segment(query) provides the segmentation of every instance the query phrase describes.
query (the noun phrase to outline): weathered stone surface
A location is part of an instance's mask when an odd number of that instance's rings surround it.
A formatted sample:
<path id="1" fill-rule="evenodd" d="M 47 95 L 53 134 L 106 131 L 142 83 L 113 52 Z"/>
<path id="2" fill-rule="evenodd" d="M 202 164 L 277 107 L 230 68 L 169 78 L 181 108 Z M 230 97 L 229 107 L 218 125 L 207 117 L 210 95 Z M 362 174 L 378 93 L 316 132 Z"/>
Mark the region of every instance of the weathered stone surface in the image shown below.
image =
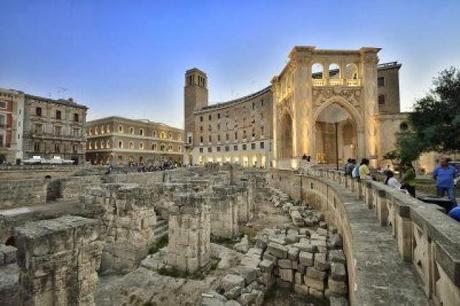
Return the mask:
<path id="1" fill-rule="evenodd" d="M 32 222 L 16 229 L 16 242 L 18 249 L 18 265 L 20 269 L 20 275 L 19 279 L 20 287 L 19 297 L 21 305 L 93 305 L 95 292 L 98 279 L 97 270 L 100 264 L 102 248 L 102 244 L 99 238 L 99 224 L 97 220 L 73 216 L 64 216 L 56 219 Z M 47 279 L 53 279 L 53 281 L 42 282 Z"/>
<path id="2" fill-rule="evenodd" d="M 305 277 L 318 280 L 322 280 L 326 279 L 327 273 L 323 271 L 320 271 L 316 269 L 313 267 L 309 267 L 308 269 L 307 267 L 306 275 Z"/>
<path id="3" fill-rule="evenodd" d="M 340 263 L 336 263 L 334 261 L 331 265 L 331 273 L 330 277 L 334 280 L 339 281 L 345 281 L 347 280 L 347 276 L 346 271 L 344 264 Z"/>
<path id="4" fill-rule="evenodd" d="M 304 284 L 310 288 L 311 288 L 322 291 L 325 289 L 325 282 L 324 280 L 320 280 L 309 278 L 305 276 L 304 279 Z M 307 272 L 308 274 L 308 270 L 307 268 Z"/>
<path id="5" fill-rule="evenodd" d="M 347 283 L 344 281 L 339 281 L 329 278 L 328 283 L 328 287 L 330 291 L 331 295 L 346 295 L 348 291 L 347 288 Z"/>
<path id="6" fill-rule="evenodd" d="M 299 263 L 309 267 L 314 265 L 314 259 L 315 255 L 312 253 L 301 251 L 299 254 Z"/>
<path id="7" fill-rule="evenodd" d="M 234 247 L 235 250 L 242 253 L 247 253 L 249 249 L 249 243 L 247 235 L 243 235 L 245 236 L 241 239 L 241 241 L 235 244 Z"/>
<path id="8" fill-rule="evenodd" d="M 322 253 L 316 253 L 315 256 L 314 266 L 317 270 L 324 271 L 328 270 L 330 266 L 329 262 L 326 259 L 326 254 Z"/>
<path id="9" fill-rule="evenodd" d="M 14 246 L 0 244 L 0 265 L 6 265 L 17 262 L 16 261 L 17 254 L 17 250 Z"/>
<path id="10" fill-rule="evenodd" d="M 309 289 L 306 285 L 298 284 L 296 283 L 294 287 L 294 291 L 298 294 L 304 296 L 308 296 L 309 294 Z"/>
<path id="11" fill-rule="evenodd" d="M 272 242 L 268 243 L 267 252 L 278 258 L 284 259 L 282 258 L 287 258 L 287 248 L 284 246 L 280 244 Z"/>
<path id="12" fill-rule="evenodd" d="M 245 306 L 250 305 L 259 306 L 263 304 L 263 294 L 264 293 L 259 290 L 252 290 L 248 293 L 244 293 L 239 297 L 238 301 L 241 305 Z"/>
<path id="13" fill-rule="evenodd" d="M 299 248 L 292 246 L 288 246 L 288 256 L 289 260 L 294 261 L 298 261 L 299 253 Z"/>
<path id="14" fill-rule="evenodd" d="M 259 264 L 260 269 L 263 271 L 267 272 L 271 272 L 273 269 L 274 265 L 273 261 L 269 261 L 271 260 L 263 259 Z"/>
<path id="15" fill-rule="evenodd" d="M 338 297 L 332 296 L 329 298 L 330 304 L 330 306 L 348 306 L 348 302 L 346 298 L 342 297 Z"/>
<path id="16" fill-rule="evenodd" d="M 240 295 L 245 284 L 245 280 L 242 276 L 234 274 L 226 274 L 220 281 L 219 288 L 223 290 L 224 294 L 227 298 L 234 299 L 235 299 Z"/>
<path id="17" fill-rule="evenodd" d="M 284 269 L 280 268 L 279 270 L 280 278 L 285 281 L 292 283 L 293 283 L 293 275 L 294 277 L 293 270 L 291 269 Z"/>
<path id="18" fill-rule="evenodd" d="M 344 265 L 346 262 L 346 260 L 344 254 L 342 250 L 330 250 L 329 254 L 329 258 L 331 262 L 343 263 Z"/>
<path id="19" fill-rule="evenodd" d="M 230 272 L 239 275 L 244 278 L 246 286 L 247 285 L 248 285 L 255 280 L 256 280 L 257 276 L 257 269 L 246 266 L 238 266 L 236 267 L 231 269 Z"/>

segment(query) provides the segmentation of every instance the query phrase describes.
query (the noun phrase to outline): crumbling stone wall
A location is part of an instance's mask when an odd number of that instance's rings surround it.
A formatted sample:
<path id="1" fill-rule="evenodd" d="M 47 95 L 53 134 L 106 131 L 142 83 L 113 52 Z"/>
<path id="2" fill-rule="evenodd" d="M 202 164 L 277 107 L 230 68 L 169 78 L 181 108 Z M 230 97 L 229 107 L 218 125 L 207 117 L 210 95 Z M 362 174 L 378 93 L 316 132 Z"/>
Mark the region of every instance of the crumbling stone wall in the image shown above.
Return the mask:
<path id="1" fill-rule="evenodd" d="M 46 183 L 45 179 L 29 179 L 25 180 L 16 180 L 0 181 L 0 209 L 7 209 L 19 207 L 26 206 L 42 205 L 46 203 Z"/>
<path id="2" fill-rule="evenodd" d="M 206 195 L 206 202 L 210 208 L 211 214 L 210 221 L 211 219 L 211 233 L 213 237 L 231 239 L 239 234 L 238 211 L 240 204 L 243 200 L 238 195 L 236 190 L 230 186 L 214 186 L 213 191 Z"/>
<path id="3" fill-rule="evenodd" d="M 169 218 L 169 241 L 167 251 L 168 264 L 182 272 L 193 273 L 202 268 L 206 267 L 210 261 L 210 239 L 211 225 L 209 207 L 204 202 L 203 196 L 199 194 L 187 193 L 182 193 L 175 196 L 175 205 L 171 208 Z"/>
<path id="4" fill-rule="evenodd" d="M 105 184 L 100 187 L 91 189 L 88 196 L 84 199 L 86 207 L 93 206 L 93 210 L 96 214 L 100 214 L 100 218 L 104 235 L 105 244 L 102 255 L 101 272 L 118 272 L 125 273 L 131 271 L 136 268 L 142 259 L 148 254 L 149 250 L 155 243 L 156 239 L 154 231 L 157 220 L 154 204 L 151 200 L 151 191 L 146 188 L 140 187 L 136 184 Z"/>
<path id="5" fill-rule="evenodd" d="M 98 281 L 97 271 L 99 267 L 102 248 L 102 243 L 99 239 L 99 224 L 97 220 L 73 216 L 66 216 L 55 219 L 38 221 L 29 223 L 16 229 L 16 239 L 18 250 L 18 264 L 20 269 L 19 282 L 19 305 L 38 305 L 42 306 L 53 305 L 94 305 L 94 294 Z"/>

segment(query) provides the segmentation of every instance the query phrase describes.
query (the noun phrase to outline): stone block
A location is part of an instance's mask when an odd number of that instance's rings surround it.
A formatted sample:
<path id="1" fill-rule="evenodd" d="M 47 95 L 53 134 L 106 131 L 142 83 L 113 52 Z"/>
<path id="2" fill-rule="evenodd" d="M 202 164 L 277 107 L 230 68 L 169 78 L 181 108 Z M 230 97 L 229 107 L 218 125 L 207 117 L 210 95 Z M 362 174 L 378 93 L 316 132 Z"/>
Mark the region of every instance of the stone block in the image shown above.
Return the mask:
<path id="1" fill-rule="evenodd" d="M 308 252 L 313 253 L 319 252 L 318 251 L 318 246 L 309 242 L 303 243 L 305 242 L 300 242 L 294 245 L 294 246 L 298 248 L 299 248 L 299 250 Z"/>
<path id="2" fill-rule="evenodd" d="M 307 269 L 305 277 L 312 278 L 310 279 L 322 280 L 326 279 L 327 273 L 323 271 L 320 271 L 312 267 L 307 268 Z"/>
<path id="3" fill-rule="evenodd" d="M 294 277 L 295 284 L 303 284 L 303 277 L 301 273 L 297 272 L 295 272 Z"/>
<path id="4" fill-rule="evenodd" d="M 300 295 L 304 296 L 308 296 L 309 294 L 309 288 L 307 286 L 299 284 L 295 284 L 294 289 L 295 292 Z"/>
<path id="5" fill-rule="evenodd" d="M 281 269 L 280 267 L 279 271 L 280 277 L 283 281 L 287 281 L 288 282 L 293 283 L 294 279 L 293 281 L 294 274 L 292 269 Z"/>
<path id="6" fill-rule="evenodd" d="M 347 280 L 347 276 L 346 271 L 344 264 L 340 263 L 336 263 L 334 262 L 332 263 L 331 264 L 331 273 L 330 277 L 334 280 L 339 281 L 345 281 Z"/>
<path id="7" fill-rule="evenodd" d="M 330 250 L 329 253 L 329 258 L 331 262 L 343 263 L 344 264 L 346 263 L 346 259 L 344 254 L 342 250 Z"/>
<path id="8" fill-rule="evenodd" d="M 17 259 L 17 254 L 16 256 L 17 250 L 15 247 L 8 245 L 0 245 L 0 253 L 4 254 L 3 255 L 3 263 L 6 265 L 10 264 L 15 263 Z"/>
<path id="9" fill-rule="evenodd" d="M 245 279 L 242 276 L 234 274 L 226 274 L 220 281 L 219 288 L 223 290 L 224 291 L 224 295 L 228 298 L 235 299 L 241 294 L 242 288 L 244 288 L 245 283 Z M 231 297 L 227 296 L 230 295 Z"/>
<path id="10" fill-rule="evenodd" d="M 288 258 L 292 261 L 298 261 L 299 253 L 299 248 L 291 246 L 288 246 Z"/>
<path id="11" fill-rule="evenodd" d="M 302 252 L 299 253 L 299 263 L 304 265 L 308 267 L 310 267 L 314 265 L 314 254 L 312 253 L 302 251 Z"/>
<path id="12" fill-rule="evenodd" d="M 317 290 L 324 291 L 325 287 L 325 282 L 324 280 L 320 280 L 309 278 L 305 276 L 304 279 L 304 281 L 305 285 L 309 287 Z M 308 268 L 307 271 L 308 273 Z"/>
<path id="13" fill-rule="evenodd" d="M 324 291 L 322 290 L 318 290 L 314 288 L 309 288 L 309 295 L 317 298 L 323 298 L 324 296 Z"/>
<path id="14" fill-rule="evenodd" d="M 287 259 L 282 259 L 278 260 L 278 266 L 283 269 L 292 269 L 292 265 L 291 260 Z"/>
<path id="15" fill-rule="evenodd" d="M 246 286 L 247 285 L 256 280 L 257 276 L 257 269 L 255 268 L 250 267 L 246 266 L 236 266 L 230 270 L 230 272 L 241 276 L 244 278 L 245 282 Z"/>
<path id="16" fill-rule="evenodd" d="M 316 255 L 315 253 L 314 267 L 318 270 L 322 271 L 326 271 L 328 270 L 330 266 L 329 262 L 327 262 L 325 253 L 317 253 Z"/>
<path id="17" fill-rule="evenodd" d="M 299 211 L 295 210 L 291 210 L 291 212 L 290 214 L 293 224 L 297 226 L 303 226 L 305 223 Z"/>
<path id="18" fill-rule="evenodd" d="M 268 243 L 267 252 L 278 258 L 284 259 L 282 258 L 287 258 L 287 248 L 284 246 L 278 243 L 271 242 L 269 244 Z"/>
<path id="19" fill-rule="evenodd" d="M 274 263 L 275 262 L 265 259 L 263 259 L 259 264 L 259 268 L 262 270 L 260 271 L 269 272 L 271 273 L 273 271 Z"/>
<path id="20" fill-rule="evenodd" d="M 267 252 L 265 252 L 262 257 L 262 259 L 263 259 L 269 260 L 275 263 L 276 265 L 277 263 L 277 259 L 278 261 L 277 257 L 273 256 L 275 255 L 270 254 Z"/>
<path id="21" fill-rule="evenodd" d="M 264 296 L 263 292 L 259 290 L 251 290 L 250 292 L 241 294 L 241 295 L 238 299 L 239 304 L 244 306 L 249 305 L 259 306 L 263 304 L 263 300 Z"/>
<path id="22" fill-rule="evenodd" d="M 331 278 L 329 278 L 328 281 L 328 287 L 331 294 L 332 295 L 346 296 L 348 292 L 347 287 L 347 283 L 344 281 L 338 281 L 334 280 Z"/>

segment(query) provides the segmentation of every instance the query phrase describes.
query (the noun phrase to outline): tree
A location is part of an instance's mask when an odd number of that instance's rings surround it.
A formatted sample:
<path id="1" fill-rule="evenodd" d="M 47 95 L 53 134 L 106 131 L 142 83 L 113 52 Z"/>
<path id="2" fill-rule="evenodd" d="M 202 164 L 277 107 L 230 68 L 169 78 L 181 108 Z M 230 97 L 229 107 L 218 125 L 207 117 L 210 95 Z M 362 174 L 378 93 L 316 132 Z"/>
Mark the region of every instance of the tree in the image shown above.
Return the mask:
<path id="1" fill-rule="evenodd" d="M 418 158 L 421 153 L 432 151 L 443 152 L 456 151 L 460 150 L 460 71 L 456 68 L 452 67 L 441 72 L 433 81 L 433 87 L 426 96 L 416 101 L 413 112 L 409 116 L 409 120 L 411 127 L 410 131 L 403 132 L 398 135 L 397 144 L 397 149 L 400 161 L 412 161 Z"/>

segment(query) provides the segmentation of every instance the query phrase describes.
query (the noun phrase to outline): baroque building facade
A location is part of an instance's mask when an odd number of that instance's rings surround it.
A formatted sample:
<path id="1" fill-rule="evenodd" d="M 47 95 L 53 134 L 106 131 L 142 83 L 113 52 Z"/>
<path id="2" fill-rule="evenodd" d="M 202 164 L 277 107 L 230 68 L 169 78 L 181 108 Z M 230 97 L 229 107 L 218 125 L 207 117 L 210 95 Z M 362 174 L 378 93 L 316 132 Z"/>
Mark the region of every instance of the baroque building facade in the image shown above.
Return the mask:
<path id="1" fill-rule="evenodd" d="M 289 61 L 279 75 L 274 77 L 271 85 L 258 92 L 232 101 L 208 105 L 207 74 L 195 68 L 185 72 L 184 103 L 184 112 L 186 147 L 185 159 L 188 164 L 203 164 L 209 162 L 229 162 L 238 163 L 244 166 L 256 166 L 286 168 L 297 168 L 303 156 L 310 156 L 313 163 L 342 164 L 349 158 L 369 158 L 374 166 L 379 166 L 385 163 L 383 155 L 395 147 L 396 133 L 407 128 L 407 114 L 400 113 L 399 82 L 399 70 L 402 65 L 396 62 L 378 64 L 378 48 L 362 48 L 358 50 L 323 50 L 312 47 L 294 47 L 289 56 Z"/>
<path id="2" fill-rule="evenodd" d="M 12 163 L 37 156 L 48 159 L 56 157 L 74 160 L 74 164 L 84 162 L 85 150 L 85 127 L 87 107 L 83 105 L 76 103 L 71 99 L 53 99 L 31 95 L 18 90 L 8 89 L 0 89 L 0 135 L 1 139 L 0 146 L 3 150 L 7 162 Z"/>
<path id="3" fill-rule="evenodd" d="M 223 163 L 227 162 L 236 163 L 244 166 L 261 167 L 268 167 L 271 159 L 272 133 L 272 94 L 270 86 L 252 94 L 230 101 L 208 105 L 207 75 L 203 72 L 195 68 L 186 72 L 185 79 L 184 97 L 186 148 L 185 161 L 189 164 L 203 164 L 211 162 Z"/>
<path id="4" fill-rule="evenodd" d="M 183 130 L 179 129 L 160 123 L 154 122 L 147 120 L 136 120 L 113 116 L 87 122 L 87 147 L 86 160 L 94 164 L 112 164 L 116 165 L 139 164 L 153 165 L 168 160 L 174 163 L 181 164 L 183 160 Z"/>

